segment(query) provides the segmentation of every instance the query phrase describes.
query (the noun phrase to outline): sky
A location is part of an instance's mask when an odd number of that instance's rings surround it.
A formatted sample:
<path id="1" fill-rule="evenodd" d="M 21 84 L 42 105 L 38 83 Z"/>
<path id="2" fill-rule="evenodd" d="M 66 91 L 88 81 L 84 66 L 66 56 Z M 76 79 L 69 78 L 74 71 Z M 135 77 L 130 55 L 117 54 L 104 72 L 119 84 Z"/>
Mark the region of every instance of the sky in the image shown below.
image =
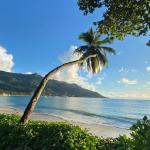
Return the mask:
<path id="1" fill-rule="evenodd" d="M 0 70 L 11 72 L 28 74 L 35 73 L 43 75 L 52 69 L 63 63 L 80 58 L 78 56 L 73 54 L 73 50 L 84 43 L 77 38 L 81 32 L 86 32 L 93 24 L 93 22 L 99 20 L 104 10 L 99 9 L 93 14 L 86 16 L 79 10 L 75 0 L 69 1 L 63 0 L 59 1 L 39 0 L 0 0 L 0 21 L 1 19 L 0 28 Z M 100 73 L 93 75 L 87 72 L 86 68 L 80 69 L 76 66 L 69 67 L 52 78 L 62 81 L 65 81 L 69 83 L 75 83 L 85 88 L 98 92 L 103 95 L 111 98 L 150 99 L 150 48 L 146 46 L 146 42 L 149 40 L 149 36 L 141 37 L 136 37 L 128 36 L 122 41 L 115 40 L 110 46 L 116 50 L 117 54 L 114 56 L 108 54 L 109 66 L 102 69 Z"/>

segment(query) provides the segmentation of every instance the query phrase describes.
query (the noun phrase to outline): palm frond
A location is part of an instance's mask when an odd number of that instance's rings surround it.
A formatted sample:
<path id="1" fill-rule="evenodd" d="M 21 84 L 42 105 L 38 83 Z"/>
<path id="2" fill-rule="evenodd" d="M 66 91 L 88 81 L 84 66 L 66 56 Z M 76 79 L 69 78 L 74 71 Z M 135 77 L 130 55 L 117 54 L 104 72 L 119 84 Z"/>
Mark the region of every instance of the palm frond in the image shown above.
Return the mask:
<path id="1" fill-rule="evenodd" d="M 96 73 L 100 71 L 100 64 L 98 56 L 97 56 L 93 58 L 91 58 L 91 69 L 92 73 Z"/>
<path id="2" fill-rule="evenodd" d="M 82 54 L 88 50 L 88 46 L 86 44 L 85 46 L 81 46 L 74 50 L 74 53 L 81 54 Z"/>
<path id="3" fill-rule="evenodd" d="M 92 28 L 90 28 L 87 32 L 83 33 L 82 32 L 79 36 L 79 40 L 80 39 L 84 41 L 89 44 L 91 44 L 93 42 L 94 36 L 94 32 Z"/>
<path id="4" fill-rule="evenodd" d="M 150 40 L 149 40 L 146 45 L 150 47 Z"/>
<path id="5" fill-rule="evenodd" d="M 100 45 L 105 44 L 111 44 L 113 42 L 113 38 L 106 38 L 102 40 L 99 40 L 98 44 Z"/>
<path id="6" fill-rule="evenodd" d="M 93 43 L 91 44 L 95 45 L 99 45 L 100 38 L 100 34 L 96 34 L 95 32 L 95 38 L 94 36 Z"/>
<path id="7" fill-rule="evenodd" d="M 88 71 L 91 71 L 91 59 L 89 59 L 91 58 L 87 59 L 86 64 L 87 62 L 87 67 Z"/>
<path id="8" fill-rule="evenodd" d="M 111 53 L 115 55 L 116 53 L 116 52 L 113 48 L 102 46 L 100 48 L 107 52 Z"/>
<path id="9" fill-rule="evenodd" d="M 96 52 L 98 53 L 98 57 L 101 65 L 103 66 L 107 66 L 108 65 L 108 61 L 105 53 L 103 55 L 100 51 Z"/>

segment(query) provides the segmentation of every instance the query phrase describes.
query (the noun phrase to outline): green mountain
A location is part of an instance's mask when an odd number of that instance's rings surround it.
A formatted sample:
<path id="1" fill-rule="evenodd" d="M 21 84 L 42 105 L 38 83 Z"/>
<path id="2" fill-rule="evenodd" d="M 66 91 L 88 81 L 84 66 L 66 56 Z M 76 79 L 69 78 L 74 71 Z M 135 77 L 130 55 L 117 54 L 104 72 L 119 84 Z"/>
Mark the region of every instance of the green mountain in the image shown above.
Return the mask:
<path id="1" fill-rule="evenodd" d="M 5 95 L 3 94 L 10 95 L 32 95 L 34 91 L 42 79 L 42 78 L 40 75 L 36 74 L 32 74 L 30 75 L 26 74 L 10 73 L 2 71 L 0 71 L 0 95 Z M 95 92 L 82 88 L 79 86 L 75 84 L 69 84 L 65 82 L 54 80 L 50 80 L 47 85 L 43 93 L 43 95 L 51 96 L 49 95 L 56 96 L 64 96 L 85 97 L 89 97 L 102 98 L 103 96 L 96 92 Z"/>

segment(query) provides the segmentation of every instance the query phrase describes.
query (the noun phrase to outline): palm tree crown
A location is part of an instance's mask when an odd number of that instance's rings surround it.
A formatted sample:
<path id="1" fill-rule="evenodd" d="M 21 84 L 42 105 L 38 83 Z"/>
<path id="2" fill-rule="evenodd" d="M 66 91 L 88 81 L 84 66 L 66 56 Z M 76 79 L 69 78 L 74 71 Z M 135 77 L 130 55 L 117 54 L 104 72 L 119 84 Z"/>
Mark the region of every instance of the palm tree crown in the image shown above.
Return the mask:
<path id="1" fill-rule="evenodd" d="M 75 50 L 74 52 L 79 54 L 82 55 L 81 58 L 84 58 L 90 55 L 95 55 L 96 53 L 96 57 L 89 58 L 86 60 L 87 68 L 87 69 L 93 73 L 96 73 L 100 71 L 101 69 L 101 67 L 105 66 L 109 63 L 108 62 L 106 54 L 107 52 L 113 54 L 115 54 L 115 50 L 114 49 L 109 47 L 103 46 L 103 44 L 107 44 L 112 42 L 112 39 L 108 38 L 106 38 L 102 40 L 100 38 L 101 35 L 96 32 L 95 33 L 91 27 L 87 32 L 83 33 L 80 34 L 79 39 L 83 40 L 86 44 L 86 45 L 81 46 L 76 49 Z M 81 67 L 83 64 L 82 62 Z"/>

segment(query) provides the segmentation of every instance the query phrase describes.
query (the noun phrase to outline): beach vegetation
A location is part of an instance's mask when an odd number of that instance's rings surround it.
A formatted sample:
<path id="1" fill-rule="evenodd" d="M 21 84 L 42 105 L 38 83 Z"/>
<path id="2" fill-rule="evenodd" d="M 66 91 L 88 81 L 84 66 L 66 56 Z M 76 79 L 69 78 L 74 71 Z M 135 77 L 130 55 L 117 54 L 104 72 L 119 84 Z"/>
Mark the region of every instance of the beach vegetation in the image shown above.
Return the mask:
<path id="1" fill-rule="evenodd" d="M 5 114 L 0 114 L 0 149 L 5 150 L 21 150 L 25 149 L 34 150 L 149 150 L 150 146 L 150 120 L 146 117 L 143 118 L 143 120 L 140 120 L 131 127 L 131 132 L 130 136 L 122 135 L 116 138 L 107 138 L 95 136 L 90 133 L 86 129 L 82 129 L 78 126 L 73 125 L 66 122 L 58 122 L 36 121 L 30 120 L 25 124 L 19 124 L 20 116 L 16 114 L 7 115 Z"/>

